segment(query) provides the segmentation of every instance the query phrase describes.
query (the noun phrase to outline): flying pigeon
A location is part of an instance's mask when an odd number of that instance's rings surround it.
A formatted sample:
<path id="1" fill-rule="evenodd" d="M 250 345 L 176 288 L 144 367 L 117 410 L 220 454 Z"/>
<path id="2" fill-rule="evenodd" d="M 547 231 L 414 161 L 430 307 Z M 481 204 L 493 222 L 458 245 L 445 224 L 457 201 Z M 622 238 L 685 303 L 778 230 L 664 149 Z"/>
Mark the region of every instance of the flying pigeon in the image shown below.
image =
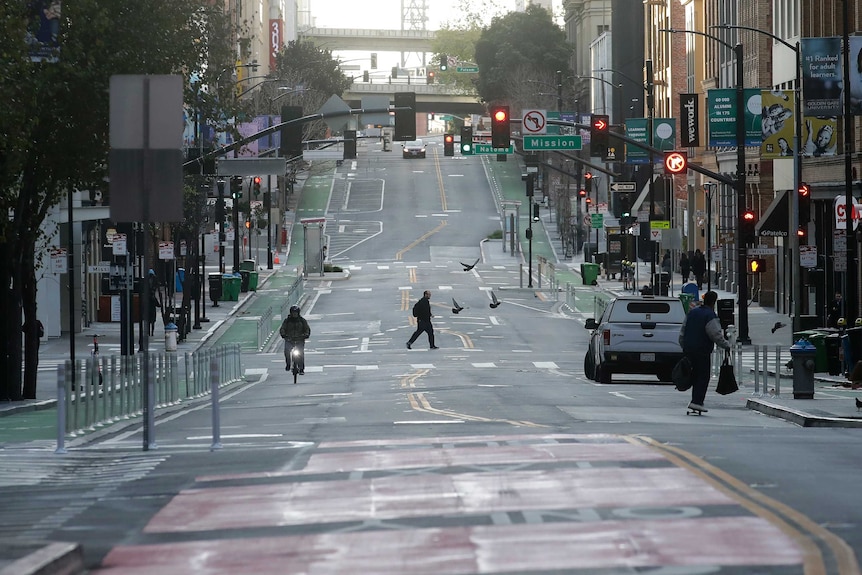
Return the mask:
<path id="1" fill-rule="evenodd" d="M 779 321 L 775 323 L 771 330 L 772 333 L 775 333 L 777 330 L 786 326 L 787 325 Z"/>
<path id="2" fill-rule="evenodd" d="M 477 258 L 477 260 L 471 265 L 466 264 L 462 262 L 460 262 L 463 267 L 465 272 L 472 270 L 479 262 L 481 258 Z"/>
<path id="3" fill-rule="evenodd" d="M 498 299 L 493 290 L 489 293 L 491 293 L 492 303 L 489 304 L 490 308 L 494 309 L 498 307 L 501 303 Z"/>
<path id="4" fill-rule="evenodd" d="M 452 311 L 452 313 L 457 314 L 465 308 L 461 306 L 460 306 L 453 297 L 452 299 L 453 306 Z"/>
<path id="5" fill-rule="evenodd" d="M 855 402 L 856 404 L 857 410 L 862 410 L 862 402 L 859 398 L 855 398 Z"/>

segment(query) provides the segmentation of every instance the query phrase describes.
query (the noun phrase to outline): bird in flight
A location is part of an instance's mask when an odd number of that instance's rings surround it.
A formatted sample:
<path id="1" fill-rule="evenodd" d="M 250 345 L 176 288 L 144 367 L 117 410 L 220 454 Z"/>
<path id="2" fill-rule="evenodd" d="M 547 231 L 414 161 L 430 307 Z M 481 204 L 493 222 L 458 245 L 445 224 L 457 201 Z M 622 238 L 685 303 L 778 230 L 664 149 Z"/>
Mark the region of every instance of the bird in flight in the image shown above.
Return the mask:
<path id="1" fill-rule="evenodd" d="M 460 306 L 453 297 L 452 299 L 453 306 L 452 311 L 452 313 L 457 314 L 465 308 L 461 306 Z"/>
<path id="2" fill-rule="evenodd" d="M 463 267 L 465 272 L 472 270 L 479 262 L 481 258 L 477 258 L 477 259 L 472 265 L 463 263 L 464 262 L 460 262 Z"/>
<path id="3" fill-rule="evenodd" d="M 771 332 L 774 333 L 779 329 L 784 327 L 787 325 L 781 322 L 776 322 L 772 328 L 771 327 Z"/>
<path id="4" fill-rule="evenodd" d="M 493 290 L 489 293 L 491 293 L 491 297 L 492 301 L 489 305 L 491 309 L 497 308 L 501 303 L 498 299 Z"/>

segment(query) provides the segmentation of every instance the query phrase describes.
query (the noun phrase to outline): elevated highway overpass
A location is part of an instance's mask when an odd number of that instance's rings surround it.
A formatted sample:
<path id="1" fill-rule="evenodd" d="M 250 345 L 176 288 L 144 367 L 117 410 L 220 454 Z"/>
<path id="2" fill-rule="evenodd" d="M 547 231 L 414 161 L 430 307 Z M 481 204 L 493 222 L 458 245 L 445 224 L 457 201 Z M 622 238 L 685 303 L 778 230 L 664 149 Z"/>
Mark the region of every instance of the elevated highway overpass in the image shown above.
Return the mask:
<path id="1" fill-rule="evenodd" d="M 433 84 L 429 85 L 423 83 L 419 84 L 393 80 L 392 83 L 382 80 L 378 83 L 354 83 L 341 97 L 353 108 L 361 108 L 361 97 L 371 95 L 390 95 L 393 101 L 395 92 L 414 92 L 416 96 L 416 105 L 418 113 L 448 113 L 460 116 L 471 114 L 481 114 L 485 112 L 485 107 L 479 103 L 477 94 L 471 93 L 465 93 L 461 90 L 451 86 Z"/>
<path id="2" fill-rule="evenodd" d="M 386 52 L 431 52 L 433 42 L 436 37 L 436 31 L 418 30 L 384 30 L 341 28 L 306 28 L 297 32 L 300 39 L 311 40 L 316 44 L 330 50 L 362 50 Z"/>

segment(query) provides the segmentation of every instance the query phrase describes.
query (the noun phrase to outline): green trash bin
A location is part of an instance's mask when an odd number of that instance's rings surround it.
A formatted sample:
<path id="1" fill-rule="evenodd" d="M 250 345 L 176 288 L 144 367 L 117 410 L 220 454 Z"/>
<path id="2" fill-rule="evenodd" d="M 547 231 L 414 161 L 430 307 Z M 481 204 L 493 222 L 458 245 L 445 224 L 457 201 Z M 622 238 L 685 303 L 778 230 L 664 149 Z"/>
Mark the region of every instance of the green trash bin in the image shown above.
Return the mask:
<path id="1" fill-rule="evenodd" d="M 589 263 L 581 263 L 581 272 L 583 285 L 596 285 L 599 274 L 600 267 L 599 264 Z"/>
<path id="2" fill-rule="evenodd" d="M 815 373 L 819 373 L 828 372 L 829 365 L 827 357 L 826 342 L 827 333 L 825 332 L 812 330 L 806 338 L 811 344 L 815 346 L 816 351 L 815 360 Z"/>
<path id="3" fill-rule="evenodd" d="M 256 270 L 256 261 L 252 259 L 245 259 L 240 265 L 240 271 L 247 271 L 251 272 Z"/>
<path id="4" fill-rule="evenodd" d="M 680 300 L 684 310 L 686 314 L 690 311 L 692 304 L 695 300 L 695 296 L 690 293 L 680 293 L 678 297 Z"/>
<path id="5" fill-rule="evenodd" d="M 223 301 L 238 301 L 239 299 L 241 279 L 239 275 L 225 274 L 222 278 L 222 283 Z"/>
<path id="6" fill-rule="evenodd" d="M 256 291 L 258 286 L 259 276 L 259 272 L 255 271 L 251 271 L 249 274 L 249 278 L 248 289 L 251 291 Z"/>

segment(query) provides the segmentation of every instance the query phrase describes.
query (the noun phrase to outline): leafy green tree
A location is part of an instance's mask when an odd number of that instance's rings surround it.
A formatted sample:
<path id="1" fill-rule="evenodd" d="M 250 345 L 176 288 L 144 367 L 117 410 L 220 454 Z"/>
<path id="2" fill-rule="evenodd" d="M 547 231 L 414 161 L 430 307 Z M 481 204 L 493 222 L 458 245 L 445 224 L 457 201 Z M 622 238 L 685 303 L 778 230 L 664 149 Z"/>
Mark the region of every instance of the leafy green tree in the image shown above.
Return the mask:
<path id="1" fill-rule="evenodd" d="M 220 102 L 229 102 L 216 81 L 223 70 L 233 67 L 231 47 L 232 27 L 222 8 L 206 0 L 137 0 L 133 2 L 105 2 L 98 0 L 78 0 L 64 4 L 60 25 L 60 56 L 57 62 L 30 62 L 25 28 L 28 16 L 26 3 L 5 2 L 0 9 L 0 75 L 3 79 L 5 102 L 0 124 L 0 209 L 13 217 L 0 219 L 0 285 L 4 286 L 0 312 L 7 320 L 0 325 L 0 398 L 35 398 L 37 357 L 35 248 L 39 244 L 60 245 L 59 237 L 46 237 L 41 227 L 49 210 L 73 190 L 102 191 L 104 199 L 110 201 L 106 184 L 109 144 L 109 79 L 114 74 L 199 74 L 206 84 L 218 87 L 210 95 L 188 85 L 185 101 L 198 104 L 212 118 L 231 117 Z M 27 325 L 25 365 L 22 383 L 21 312 Z"/>
<path id="2" fill-rule="evenodd" d="M 565 32 L 553 22 L 551 14 L 541 6 L 531 5 L 523 12 L 512 12 L 501 17 L 494 18 L 489 26 L 485 28 L 476 44 L 476 59 L 480 72 L 476 85 L 481 100 L 490 103 L 498 102 L 514 105 L 515 88 L 534 81 L 544 82 L 546 78 L 553 77 L 557 70 L 567 71 L 572 48 L 566 41 Z M 536 88 L 536 92 L 546 90 Z"/>

